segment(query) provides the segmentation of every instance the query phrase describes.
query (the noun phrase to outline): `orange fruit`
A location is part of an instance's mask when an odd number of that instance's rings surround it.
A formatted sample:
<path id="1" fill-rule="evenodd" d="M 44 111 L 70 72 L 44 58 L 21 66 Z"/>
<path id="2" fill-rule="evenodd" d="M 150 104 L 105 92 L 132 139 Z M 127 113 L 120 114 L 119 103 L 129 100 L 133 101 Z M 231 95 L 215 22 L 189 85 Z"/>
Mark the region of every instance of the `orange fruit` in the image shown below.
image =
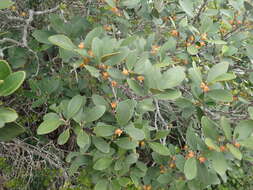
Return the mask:
<path id="1" fill-rule="evenodd" d="M 118 86 L 117 85 L 117 82 L 115 81 L 111 81 L 111 85 L 114 87 Z"/>
<path id="2" fill-rule="evenodd" d="M 85 47 L 84 43 L 82 42 L 77 46 L 81 49 L 84 49 Z"/>
<path id="3" fill-rule="evenodd" d="M 138 80 L 141 82 L 144 81 L 144 76 L 138 76 L 137 79 Z"/>
<path id="4" fill-rule="evenodd" d="M 233 22 L 235 21 L 231 20 L 228 22 L 232 25 L 235 23 Z"/>
<path id="5" fill-rule="evenodd" d="M 203 89 L 204 92 L 206 93 L 210 90 L 208 86 L 205 86 Z"/>
<path id="6" fill-rule="evenodd" d="M 189 151 L 188 156 L 190 158 L 194 157 L 195 155 L 196 154 L 192 151 Z"/>
<path id="7" fill-rule="evenodd" d="M 25 12 L 21 12 L 21 16 L 23 17 L 27 16 L 27 13 Z"/>
<path id="8" fill-rule="evenodd" d="M 190 36 L 189 39 L 189 41 L 194 41 L 195 40 L 194 36 Z"/>
<path id="9" fill-rule="evenodd" d="M 201 40 L 206 41 L 207 39 L 207 34 L 205 33 L 201 35 Z"/>
<path id="10" fill-rule="evenodd" d="M 94 57 L 94 54 L 92 50 L 88 50 L 88 54 L 90 57 Z"/>
<path id="11" fill-rule="evenodd" d="M 90 61 L 91 60 L 87 57 L 84 57 L 83 60 L 83 64 L 88 64 Z"/>
<path id="12" fill-rule="evenodd" d="M 109 76 L 108 72 L 103 72 L 102 75 L 105 80 L 109 78 Z"/>
<path id="13" fill-rule="evenodd" d="M 200 46 L 205 46 L 206 45 L 204 41 L 201 41 L 200 44 Z"/>
<path id="14" fill-rule="evenodd" d="M 114 110 L 117 106 L 117 103 L 115 102 L 111 102 L 111 106 Z"/>
<path id="15" fill-rule="evenodd" d="M 104 30 L 109 31 L 113 30 L 112 29 L 112 27 L 108 25 L 105 25 L 103 26 Z"/>
<path id="16" fill-rule="evenodd" d="M 145 146 L 145 142 L 143 141 L 141 141 L 140 144 L 141 147 L 144 147 Z"/>
<path id="17" fill-rule="evenodd" d="M 127 75 L 129 75 L 129 71 L 127 69 L 123 69 L 122 74 Z"/>
<path id="18" fill-rule="evenodd" d="M 234 145 L 235 147 L 240 148 L 241 145 L 237 142 L 235 142 Z"/>
<path id="19" fill-rule="evenodd" d="M 124 132 L 120 129 L 116 129 L 114 133 L 115 135 L 120 136 L 122 136 L 120 135 Z"/>
<path id="20" fill-rule="evenodd" d="M 197 159 L 201 162 L 199 163 L 204 163 L 206 160 L 206 158 L 202 156 Z"/>
<path id="21" fill-rule="evenodd" d="M 221 152 L 225 152 L 226 151 L 226 147 L 222 145 L 221 147 L 220 145 L 220 150 Z"/>
<path id="22" fill-rule="evenodd" d="M 180 33 L 176 30 L 172 30 L 171 33 L 172 36 L 177 37 L 179 34 Z"/>

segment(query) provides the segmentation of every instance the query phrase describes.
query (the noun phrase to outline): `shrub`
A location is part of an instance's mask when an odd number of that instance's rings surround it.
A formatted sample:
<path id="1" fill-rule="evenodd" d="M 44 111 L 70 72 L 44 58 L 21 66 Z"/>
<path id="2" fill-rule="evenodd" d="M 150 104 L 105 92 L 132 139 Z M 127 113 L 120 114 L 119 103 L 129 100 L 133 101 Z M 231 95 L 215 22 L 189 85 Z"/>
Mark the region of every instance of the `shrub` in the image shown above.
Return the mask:
<path id="1" fill-rule="evenodd" d="M 29 88 L 22 93 L 31 93 L 26 98 L 32 101 L 32 108 L 42 108 L 47 105 L 47 111 L 37 129 L 37 136 L 45 135 L 49 139 L 53 139 L 58 146 L 69 151 L 65 159 L 69 166 L 68 174 L 72 177 L 85 170 L 83 177 L 70 184 L 65 184 L 64 188 L 74 188 L 76 182 L 76 188 L 83 188 L 82 182 L 86 189 L 104 190 L 127 189 L 160 190 L 222 188 L 232 188 L 239 177 L 249 176 L 247 169 L 252 165 L 253 122 L 252 91 L 253 76 L 251 67 L 253 45 L 252 36 L 252 3 L 247 1 L 225 0 L 170 1 L 160 0 L 149 1 L 135 0 L 124 0 L 119 1 L 107 0 L 87 2 L 84 14 L 72 16 L 71 5 L 62 4 L 46 14 L 61 9 L 62 14 L 52 13 L 44 21 L 49 24 L 33 31 L 26 48 L 37 61 L 37 70 L 28 70 L 32 66 L 24 64 L 29 77 L 28 82 Z M 243 181 L 244 189 L 253 185 Z M 11 48 L 5 56 L 11 59 Z M 224 186 L 228 182 L 230 186 Z"/>

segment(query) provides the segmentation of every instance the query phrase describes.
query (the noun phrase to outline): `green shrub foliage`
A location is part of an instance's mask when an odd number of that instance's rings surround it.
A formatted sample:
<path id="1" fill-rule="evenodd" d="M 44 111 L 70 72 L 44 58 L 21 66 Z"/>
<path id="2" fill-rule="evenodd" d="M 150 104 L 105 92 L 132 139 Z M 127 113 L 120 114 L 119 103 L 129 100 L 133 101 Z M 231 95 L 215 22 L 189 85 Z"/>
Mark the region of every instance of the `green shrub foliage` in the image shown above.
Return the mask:
<path id="1" fill-rule="evenodd" d="M 38 138 L 53 136 L 58 147 L 72 147 L 65 159 L 69 163 L 68 176 L 74 176 L 85 169 L 88 180 L 87 187 L 97 190 L 139 189 L 148 190 L 198 190 L 216 187 L 221 184 L 232 184 L 239 169 L 243 169 L 239 175 L 247 175 L 245 165 L 252 168 L 253 129 L 252 85 L 253 81 L 252 65 L 253 61 L 253 3 L 245 0 L 123 0 L 101 0 L 91 2 L 85 1 L 84 14 L 80 9 L 78 13 L 73 13 L 71 5 L 60 3 L 60 12 L 49 13 L 44 20 L 45 24 L 31 31 L 26 55 L 34 58 L 29 61 L 20 47 L 11 47 L 6 53 L 6 57 L 15 68 L 23 67 L 27 72 L 29 89 L 24 89 L 22 93 L 25 98 L 32 101 L 31 108 L 47 107 L 47 113 L 41 116 L 41 120 L 36 129 Z M 5 61 L 0 61 L 0 80 L 0 96 L 6 96 L 15 91 L 23 82 L 24 72 L 12 72 Z M 4 120 L 0 117 L 0 125 L 15 121 L 17 116 L 13 110 L 0 106 L 0 115 L 4 115 Z"/>

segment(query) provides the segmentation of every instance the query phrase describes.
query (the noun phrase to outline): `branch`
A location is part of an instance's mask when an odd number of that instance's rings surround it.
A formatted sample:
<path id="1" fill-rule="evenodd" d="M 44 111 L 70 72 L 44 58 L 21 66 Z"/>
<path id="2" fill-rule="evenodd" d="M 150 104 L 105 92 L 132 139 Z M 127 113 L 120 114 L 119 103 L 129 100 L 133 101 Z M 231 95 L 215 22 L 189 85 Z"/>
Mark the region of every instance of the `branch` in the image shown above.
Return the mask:
<path id="1" fill-rule="evenodd" d="M 207 4 L 208 0 L 204 0 L 204 1 L 199 10 L 198 11 L 197 15 L 193 18 L 193 22 L 191 23 L 195 24 L 195 22 L 199 19 L 200 15 L 204 9 Z"/>

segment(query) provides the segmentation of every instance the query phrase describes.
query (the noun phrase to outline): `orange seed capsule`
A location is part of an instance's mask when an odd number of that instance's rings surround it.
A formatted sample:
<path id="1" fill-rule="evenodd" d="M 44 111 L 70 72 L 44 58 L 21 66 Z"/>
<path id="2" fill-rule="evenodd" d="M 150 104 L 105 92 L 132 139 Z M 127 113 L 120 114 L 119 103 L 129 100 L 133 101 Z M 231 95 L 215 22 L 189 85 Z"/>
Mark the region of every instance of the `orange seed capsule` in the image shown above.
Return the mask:
<path id="1" fill-rule="evenodd" d="M 171 33 L 172 36 L 177 37 L 179 34 L 180 33 L 176 30 L 172 30 Z"/>
<path id="2" fill-rule="evenodd" d="M 117 103 L 115 102 L 111 102 L 111 106 L 113 110 L 114 109 L 117 107 Z"/>
<path id="3" fill-rule="evenodd" d="M 195 155 L 196 154 L 192 151 L 189 151 L 188 156 L 190 158 L 194 157 Z"/>
<path id="4" fill-rule="evenodd" d="M 240 148 L 241 145 L 237 142 L 235 142 L 234 145 L 235 147 Z"/>
<path id="5" fill-rule="evenodd" d="M 199 163 L 204 163 L 206 160 L 206 158 L 204 157 L 199 157 L 199 159 L 197 159 L 201 162 Z"/>
<path id="6" fill-rule="evenodd" d="M 103 72 L 102 75 L 105 80 L 109 78 L 109 76 L 108 72 Z"/>
<path id="7" fill-rule="evenodd" d="M 89 49 L 88 54 L 90 57 L 94 57 L 94 54 L 92 50 L 90 50 Z"/>
<path id="8" fill-rule="evenodd" d="M 204 41 L 201 41 L 200 44 L 200 46 L 205 46 L 206 45 Z"/>
<path id="9" fill-rule="evenodd" d="M 205 33 L 201 35 L 201 40 L 206 41 L 207 39 L 207 34 Z"/>
<path id="10" fill-rule="evenodd" d="M 120 135 L 124 132 L 120 129 L 116 129 L 114 133 L 115 135 L 120 136 L 122 136 Z"/>
<path id="11" fill-rule="evenodd" d="M 144 81 L 144 76 L 138 76 L 137 79 L 138 80 L 141 82 Z"/>
<path id="12" fill-rule="evenodd" d="M 226 151 L 226 147 L 222 145 L 221 147 L 220 145 L 220 150 L 221 152 L 225 152 Z"/>
<path id="13" fill-rule="evenodd" d="M 115 81 L 111 81 L 111 85 L 114 87 L 118 86 L 117 85 L 117 82 Z"/>
<path id="14" fill-rule="evenodd" d="M 205 93 L 209 91 L 210 90 L 208 86 L 205 86 L 203 89 L 203 90 Z"/>
<path id="15" fill-rule="evenodd" d="M 129 75 L 129 71 L 127 69 L 123 69 L 122 74 L 127 75 Z"/>
<path id="16" fill-rule="evenodd" d="M 85 47 L 84 43 L 82 42 L 77 46 L 81 49 L 84 49 Z"/>

